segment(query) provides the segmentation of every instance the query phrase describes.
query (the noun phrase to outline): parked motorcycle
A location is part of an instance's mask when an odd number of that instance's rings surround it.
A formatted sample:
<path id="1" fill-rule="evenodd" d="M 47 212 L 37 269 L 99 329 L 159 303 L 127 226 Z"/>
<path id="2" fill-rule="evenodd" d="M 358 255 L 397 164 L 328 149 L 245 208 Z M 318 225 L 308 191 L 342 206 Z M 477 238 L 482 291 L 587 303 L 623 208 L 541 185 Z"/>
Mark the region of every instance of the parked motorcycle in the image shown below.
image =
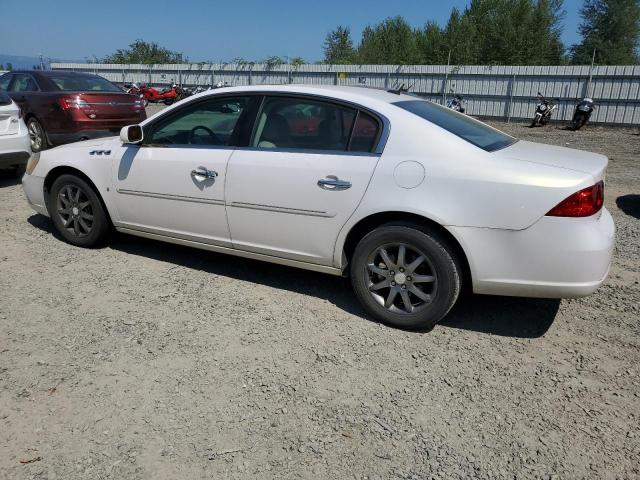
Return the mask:
<path id="1" fill-rule="evenodd" d="M 571 128 L 574 132 L 578 130 L 587 123 L 589 119 L 595 108 L 594 101 L 590 98 L 584 98 L 576 107 L 571 124 Z"/>
<path id="2" fill-rule="evenodd" d="M 464 101 L 462 95 L 458 94 L 456 94 L 450 98 L 447 102 L 446 106 L 448 108 L 461 113 L 465 113 Z"/>
<path id="3" fill-rule="evenodd" d="M 150 103 L 163 103 L 166 105 L 170 105 L 182 98 L 182 89 L 177 84 L 173 83 L 170 88 L 164 89 L 160 91 L 152 87 L 145 85 L 137 85 L 135 82 L 127 91 L 127 93 L 138 95 L 143 100 L 145 107 Z"/>
<path id="4" fill-rule="evenodd" d="M 551 118 L 553 111 L 557 109 L 557 99 L 551 100 L 547 100 L 539 91 L 537 96 L 538 102 L 534 116 L 530 127 L 534 127 L 538 125 L 544 126 L 548 124 Z"/>

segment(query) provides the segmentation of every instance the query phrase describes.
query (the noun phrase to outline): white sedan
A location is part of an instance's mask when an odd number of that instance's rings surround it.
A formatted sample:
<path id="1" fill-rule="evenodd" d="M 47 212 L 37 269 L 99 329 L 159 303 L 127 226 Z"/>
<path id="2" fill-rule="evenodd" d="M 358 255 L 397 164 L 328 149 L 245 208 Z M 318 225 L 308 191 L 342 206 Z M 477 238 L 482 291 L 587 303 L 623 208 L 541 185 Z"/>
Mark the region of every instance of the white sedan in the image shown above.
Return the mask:
<path id="1" fill-rule="evenodd" d="M 61 236 L 74 245 L 92 247 L 104 242 L 111 228 L 135 235 L 338 275 L 349 275 L 357 297 L 369 314 L 385 323 L 404 328 L 429 329 L 449 312 L 466 283 L 475 293 L 552 298 L 584 296 L 595 291 L 608 274 L 614 241 L 614 224 L 602 201 L 607 158 L 598 154 L 520 141 L 474 119 L 401 92 L 362 88 L 288 85 L 223 88 L 201 94 L 167 108 L 139 125 L 124 127 L 119 137 L 61 146 L 32 157 L 23 180 L 27 199 L 35 210 L 50 217 Z"/>
<path id="2" fill-rule="evenodd" d="M 22 173 L 31 154 L 31 144 L 28 131 L 23 119 L 19 108 L 11 98 L 2 91 L 2 85 L 0 85 L 0 168 L 13 168 Z"/>

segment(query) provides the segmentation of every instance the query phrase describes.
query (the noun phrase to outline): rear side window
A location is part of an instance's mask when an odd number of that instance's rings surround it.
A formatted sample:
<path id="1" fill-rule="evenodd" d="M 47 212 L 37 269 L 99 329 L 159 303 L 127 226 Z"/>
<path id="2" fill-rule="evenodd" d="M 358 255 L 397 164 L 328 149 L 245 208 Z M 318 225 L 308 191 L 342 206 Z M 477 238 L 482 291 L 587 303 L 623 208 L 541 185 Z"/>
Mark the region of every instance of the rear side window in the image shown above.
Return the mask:
<path id="1" fill-rule="evenodd" d="M 13 83 L 11 87 L 11 91 L 16 92 L 29 92 L 38 91 L 39 89 L 35 81 L 31 75 L 21 74 L 14 74 L 14 79 Z"/>
<path id="2" fill-rule="evenodd" d="M 10 83 L 11 82 L 12 74 L 6 74 L 1 76 L 0 77 L 0 91 L 7 91 Z"/>
<path id="3" fill-rule="evenodd" d="M 378 138 L 379 124 L 371 115 L 359 110 L 353 131 L 349 148 L 350 151 L 361 152 L 371 152 L 375 146 Z"/>
<path id="4" fill-rule="evenodd" d="M 411 100 L 393 103 L 395 105 L 416 115 L 450 132 L 480 148 L 489 152 L 498 150 L 506 147 L 516 142 L 516 139 L 466 115 L 455 112 L 452 110 L 428 101 L 420 100 Z"/>
<path id="5" fill-rule="evenodd" d="M 62 75 L 60 76 L 50 76 L 49 79 L 55 86 L 59 90 L 63 91 L 112 92 L 121 92 L 123 91 L 114 84 L 103 78 L 98 76 L 82 76 Z"/>
<path id="6" fill-rule="evenodd" d="M 255 134 L 251 146 L 263 149 L 296 149 L 346 151 L 357 111 L 353 109 L 330 103 L 312 100 L 281 97 L 267 97 L 259 115 Z"/>

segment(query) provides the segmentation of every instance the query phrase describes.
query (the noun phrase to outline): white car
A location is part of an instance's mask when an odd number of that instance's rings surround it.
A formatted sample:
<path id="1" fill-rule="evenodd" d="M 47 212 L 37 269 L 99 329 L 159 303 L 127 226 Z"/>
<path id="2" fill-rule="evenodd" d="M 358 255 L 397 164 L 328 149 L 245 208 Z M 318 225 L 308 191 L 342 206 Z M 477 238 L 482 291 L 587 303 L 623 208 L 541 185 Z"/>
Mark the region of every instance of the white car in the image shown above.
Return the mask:
<path id="1" fill-rule="evenodd" d="M 110 228 L 130 234 L 338 275 L 350 275 L 356 296 L 372 316 L 396 327 L 429 329 L 453 307 L 465 281 L 475 293 L 537 297 L 577 297 L 595 292 L 608 273 L 614 241 L 614 224 L 603 204 L 603 182 L 608 160 L 602 155 L 518 140 L 469 117 L 402 92 L 346 87 L 285 85 L 223 88 L 199 94 L 160 112 L 143 123 L 123 128 L 120 137 L 77 143 L 42 152 L 31 160 L 22 184 L 33 209 L 51 217 L 59 233 L 71 244 L 90 247 L 103 243 Z"/>
<path id="2" fill-rule="evenodd" d="M 11 98 L 0 90 L 0 168 L 15 168 L 18 172 L 22 172 L 31 154 L 31 144 L 27 128 L 22 118 L 19 107 L 13 102 Z"/>

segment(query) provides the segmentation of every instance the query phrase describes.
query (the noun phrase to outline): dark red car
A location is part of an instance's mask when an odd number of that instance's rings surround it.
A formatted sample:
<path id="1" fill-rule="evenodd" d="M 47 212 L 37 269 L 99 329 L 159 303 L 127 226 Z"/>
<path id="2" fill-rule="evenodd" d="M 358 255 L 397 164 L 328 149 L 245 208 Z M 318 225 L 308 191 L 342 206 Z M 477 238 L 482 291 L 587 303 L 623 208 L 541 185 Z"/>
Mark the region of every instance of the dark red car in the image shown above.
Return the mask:
<path id="1" fill-rule="evenodd" d="M 0 76 L 0 90 L 4 90 L 20 107 L 31 138 L 31 145 L 34 152 L 42 150 L 50 146 L 93 138 L 116 135 L 122 126 L 138 123 L 147 118 L 143 103 L 138 97 L 126 93 L 114 84 L 100 76 L 83 73 L 59 71 L 13 71 Z"/>

